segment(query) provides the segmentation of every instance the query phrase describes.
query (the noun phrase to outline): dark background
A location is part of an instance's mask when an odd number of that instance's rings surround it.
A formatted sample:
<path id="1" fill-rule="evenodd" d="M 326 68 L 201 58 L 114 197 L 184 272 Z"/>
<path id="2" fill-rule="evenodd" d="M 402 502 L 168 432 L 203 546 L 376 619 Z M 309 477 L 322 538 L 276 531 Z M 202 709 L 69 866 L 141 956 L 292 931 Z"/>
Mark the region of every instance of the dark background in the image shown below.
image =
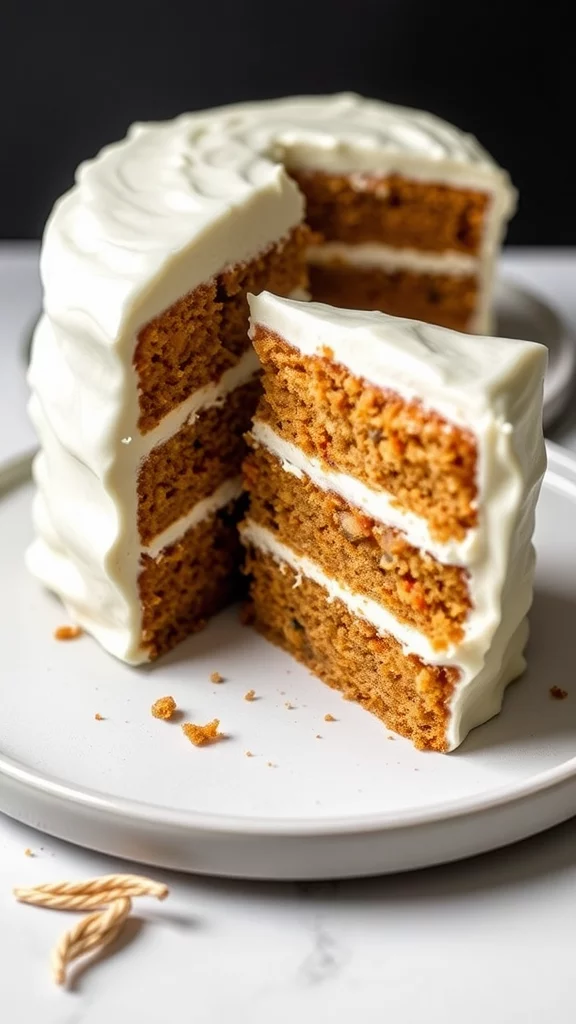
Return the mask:
<path id="1" fill-rule="evenodd" d="M 208 0 L 173 3 L 100 0 L 96 3 L 0 0 L 0 89 L 2 117 L 0 147 L 0 238 L 37 238 L 54 199 L 71 185 L 75 166 L 105 144 L 123 136 L 131 121 L 168 118 L 184 111 L 235 101 L 293 94 L 349 90 L 432 111 L 476 135 L 499 162 L 509 170 L 522 198 L 508 241 L 518 244 L 575 244 L 574 174 L 573 43 L 559 4 L 479 3 L 428 3 L 421 0 L 318 0 Z"/>

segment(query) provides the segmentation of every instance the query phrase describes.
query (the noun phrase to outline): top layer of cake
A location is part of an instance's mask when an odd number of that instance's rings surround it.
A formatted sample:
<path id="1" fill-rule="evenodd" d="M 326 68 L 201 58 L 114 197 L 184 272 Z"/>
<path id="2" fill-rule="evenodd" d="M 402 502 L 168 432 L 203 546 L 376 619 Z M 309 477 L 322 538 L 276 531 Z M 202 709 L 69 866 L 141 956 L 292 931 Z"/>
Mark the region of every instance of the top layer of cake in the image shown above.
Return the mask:
<path id="1" fill-rule="evenodd" d="M 303 198 L 283 168 L 311 168 L 338 173 L 401 173 L 411 178 L 480 189 L 493 195 L 493 209 L 485 244 L 493 243 L 503 220 L 515 203 L 508 177 L 473 138 L 429 114 L 346 95 L 300 98 L 234 106 L 182 116 L 168 123 L 133 126 L 126 139 L 103 150 L 96 159 L 81 166 L 75 187 L 56 205 L 46 230 L 41 265 L 47 311 L 54 319 L 97 330 L 99 338 L 113 343 L 129 319 L 135 328 L 228 264 L 242 262 L 287 232 L 303 218 Z M 71 289 L 76 296 L 73 311 L 68 306 Z"/>
<path id="2" fill-rule="evenodd" d="M 459 425 L 470 426 L 480 434 L 485 428 L 483 416 L 516 420 L 516 404 L 525 398 L 527 377 L 533 372 L 534 364 L 541 362 L 544 350 L 536 343 L 489 337 L 466 340 L 460 333 L 417 321 L 393 317 L 377 312 L 340 309 L 318 303 L 304 303 L 263 293 L 252 305 L 256 321 L 273 322 L 278 333 L 306 355 L 322 355 L 321 347 L 328 347 L 335 362 L 380 388 L 393 389 L 408 401 L 415 399 Z M 527 418 L 538 417 L 538 394 L 533 394 L 531 407 L 526 410 Z"/>

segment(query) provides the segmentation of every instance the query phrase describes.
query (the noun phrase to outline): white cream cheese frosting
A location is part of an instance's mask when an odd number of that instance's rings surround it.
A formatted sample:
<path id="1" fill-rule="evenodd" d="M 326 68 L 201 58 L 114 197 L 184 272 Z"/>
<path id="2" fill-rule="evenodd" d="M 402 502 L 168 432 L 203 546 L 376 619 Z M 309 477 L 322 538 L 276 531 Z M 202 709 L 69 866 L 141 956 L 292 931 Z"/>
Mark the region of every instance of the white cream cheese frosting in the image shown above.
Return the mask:
<path id="1" fill-rule="evenodd" d="M 250 522 L 244 538 L 324 586 L 332 600 L 337 597 L 355 614 L 362 615 L 380 631 L 391 632 L 406 650 L 431 664 L 454 665 L 461 673 L 451 701 L 447 740 L 448 750 L 457 747 L 471 729 L 499 712 L 505 686 L 524 669 L 523 651 L 528 634 L 527 616 L 532 600 L 534 553 L 532 543 L 535 508 L 546 461 L 541 422 L 542 390 L 548 350 L 532 342 L 465 336 L 445 329 L 375 313 L 361 313 L 337 309 L 317 303 L 303 304 L 265 294 L 250 298 L 251 324 L 265 325 L 306 356 L 321 356 L 327 347 L 336 361 L 369 384 L 396 392 L 442 414 L 448 421 L 473 433 L 477 446 L 478 524 L 462 541 L 439 545 L 429 533 L 425 519 L 394 507 L 386 491 L 373 489 L 303 453 L 258 420 L 253 427 L 254 440 L 276 454 L 287 471 L 307 475 L 320 488 L 332 490 L 380 522 L 402 529 L 409 541 L 446 563 L 466 567 L 472 606 L 462 641 L 439 654 L 421 633 L 395 621 L 379 604 L 325 579 L 320 566 L 312 566 Z"/>
<path id="2" fill-rule="evenodd" d="M 473 255 L 457 252 L 429 252 L 408 248 L 398 248 L 378 243 L 349 244 L 337 242 L 328 242 L 317 246 L 310 247 L 307 254 L 308 262 L 313 265 L 320 265 L 338 262 L 357 268 L 375 268 L 390 272 L 405 270 L 423 274 L 445 274 L 455 276 L 465 276 L 477 274 L 478 260 Z"/>
<path id="3" fill-rule="evenodd" d="M 148 658 L 140 646 L 141 618 L 137 585 L 141 547 L 136 529 L 138 465 L 147 452 L 205 405 L 219 400 L 218 386 L 190 398 L 144 439 L 138 431 L 138 391 L 132 362 L 138 330 L 183 295 L 231 265 L 250 259 L 287 236 L 303 220 L 304 199 L 284 167 L 305 167 L 352 174 L 359 189 L 369 174 L 401 173 L 422 179 L 482 189 L 491 196 L 483 249 L 486 267 L 491 262 L 515 198 L 508 178 L 474 139 L 430 115 L 345 94 L 327 97 L 306 97 L 227 107 L 180 117 L 165 123 L 132 126 L 127 136 L 78 169 L 75 186 L 56 204 L 46 227 L 41 258 L 45 313 L 35 335 L 30 373 L 33 396 L 31 410 L 43 451 L 36 464 L 38 495 L 35 507 L 36 540 L 27 558 L 32 571 L 67 604 L 70 614 L 117 656 L 135 664 Z M 251 368 L 240 364 L 223 388 L 240 385 Z"/>

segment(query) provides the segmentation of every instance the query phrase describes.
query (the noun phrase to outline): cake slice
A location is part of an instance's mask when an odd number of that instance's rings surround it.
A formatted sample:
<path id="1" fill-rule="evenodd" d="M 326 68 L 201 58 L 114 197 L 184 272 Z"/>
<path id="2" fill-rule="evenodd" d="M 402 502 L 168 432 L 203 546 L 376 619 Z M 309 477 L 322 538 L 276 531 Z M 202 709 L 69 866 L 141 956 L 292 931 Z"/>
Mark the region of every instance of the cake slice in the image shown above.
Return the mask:
<path id="1" fill-rule="evenodd" d="M 418 748 L 447 752 L 458 746 L 469 731 L 499 712 L 505 686 L 523 671 L 534 570 L 533 530 L 535 506 L 546 461 L 540 414 L 547 349 L 535 343 L 480 337 L 475 342 L 451 330 L 373 312 L 359 312 L 276 297 L 266 292 L 250 298 L 252 339 L 263 368 L 263 393 L 252 428 L 244 475 L 251 502 L 240 532 L 248 553 L 253 621 L 260 632 L 298 658 L 324 681 L 379 716 L 389 728 L 411 739 Z"/>

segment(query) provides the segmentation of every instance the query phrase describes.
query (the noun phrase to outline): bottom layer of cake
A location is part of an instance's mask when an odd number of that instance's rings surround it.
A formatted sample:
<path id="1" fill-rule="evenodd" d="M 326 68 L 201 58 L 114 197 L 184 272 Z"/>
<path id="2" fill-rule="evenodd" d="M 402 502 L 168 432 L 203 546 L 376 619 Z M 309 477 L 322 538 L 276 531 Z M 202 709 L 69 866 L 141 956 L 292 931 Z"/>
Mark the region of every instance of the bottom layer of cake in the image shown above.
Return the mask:
<path id="1" fill-rule="evenodd" d="M 191 528 L 175 543 L 165 548 L 155 559 L 145 554 L 141 560 L 142 568 L 138 582 L 142 611 L 142 644 L 151 659 L 155 659 L 172 648 L 190 634 L 198 631 L 205 626 L 208 618 L 242 595 L 244 581 L 238 570 L 241 559 L 241 549 L 237 529 L 242 502 L 235 501 Z"/>
<path id="2" fill-rule="evenodd" d="M 408 738 L 420 749 L 445 751 L 448 746 L 446 737 L 449 718 L 449 702 L 458 679 L 457 669 L 427 665 L 415 656 L 405 654 L 400 644 L 393 637 L 380 635 L 368 622 L 353 615 L 340 600 L 329 600 L 327 592 L 316 582 L 296 574 L 292 568 L 259 551 L 250 549 L 245 567 L 251 578 L 248 620 L 268 639 L 302 662 L 331 687 L 340 690 L 347 699 L 356 701 L 383 721 L 388 728 Z"/>
<path id="3" fill-rule="evenodd" d="M 311 296 L 316 301 L 350 309 L 379 310 L 392 315 L 425 321 L 456 330 L 464 331 L 471 330 L 478 297 L 478 287 L 475 275 L 462 275 L 416 272 L 405 270 L 392 271 L 379 267 L 353 266 L 339 261 L 313 264 L 309 266 Z"/>

